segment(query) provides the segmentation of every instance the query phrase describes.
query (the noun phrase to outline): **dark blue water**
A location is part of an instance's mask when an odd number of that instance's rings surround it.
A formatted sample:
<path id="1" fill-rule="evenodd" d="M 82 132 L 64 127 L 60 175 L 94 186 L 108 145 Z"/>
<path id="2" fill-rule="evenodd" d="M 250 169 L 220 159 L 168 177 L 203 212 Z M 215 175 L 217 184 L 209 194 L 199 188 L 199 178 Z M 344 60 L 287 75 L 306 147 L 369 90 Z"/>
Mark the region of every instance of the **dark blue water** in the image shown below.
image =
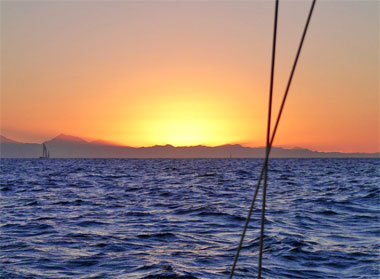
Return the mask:
<path id="1" fill-rule="evenodd" d="M 261 166 L 263 160 L 249 159 L 118 160 L 114 159 L 69 159 L 31 160 L 1 159 L 0 212 L 0 278 L 227 278 Z M 266 222 L 263 278 L 378 278 L 380 262 L 380 206 L 379 173 L 380 161 L 376 159 L 273 159 L 270 164 Z M 257 271 L 260 211 L 255 209 L 236 273 L 236 278 L 253 278 Z"/>

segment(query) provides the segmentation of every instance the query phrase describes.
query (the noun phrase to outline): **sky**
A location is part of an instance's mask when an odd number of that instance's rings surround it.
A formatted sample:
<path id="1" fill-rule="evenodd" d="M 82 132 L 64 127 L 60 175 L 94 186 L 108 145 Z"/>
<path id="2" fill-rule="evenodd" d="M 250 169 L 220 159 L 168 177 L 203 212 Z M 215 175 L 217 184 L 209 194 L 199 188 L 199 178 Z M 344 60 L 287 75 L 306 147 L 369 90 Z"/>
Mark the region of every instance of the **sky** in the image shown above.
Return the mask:
<path id="1" fill-rule="evenodd" d="M 27 142 L 42 142 L 62 133 L 69 134 L 89 139 L 101 139 L 132 146 L 150 146 L 158 144 L 171 144 L 175 146 L 238 144 L 252 147 L 265 145 L 274 9 L 274 1 L 17 1 L 3 1 L 1 5 L 1 85 L 0 126 L 1 134 L 12 139 Z M 308 148 L 321 151 L 360 152 L 379 152 L 380 117 L 379 110 L 379 1 L 334 1 L 317 2 L 274 144 L 278 146 Z M 275 75 L 273 119 L 276 116 L 306 20 L 311 1 L 280 1 Z"/>

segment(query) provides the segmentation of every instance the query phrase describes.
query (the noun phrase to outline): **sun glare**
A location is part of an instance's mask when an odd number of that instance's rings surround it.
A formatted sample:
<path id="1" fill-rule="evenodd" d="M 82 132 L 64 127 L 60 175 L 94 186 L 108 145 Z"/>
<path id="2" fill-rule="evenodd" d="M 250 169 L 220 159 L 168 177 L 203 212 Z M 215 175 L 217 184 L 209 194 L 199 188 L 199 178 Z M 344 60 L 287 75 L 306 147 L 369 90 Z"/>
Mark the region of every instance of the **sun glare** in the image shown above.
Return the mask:
<path id="1" fill-rule="evenodd" d="M 226 119 L 224 106 L 220 104 L 214 99 L 191 95 L 183 95 L 171 96 L 160 102 L 154 102 L 149 112 L 149 118 L 146 118 L 139 126 L 139 130 L 144 134 L 148 136 L 150 142 L 158 144 L 170 144 L 176 146 L 183 146 L 206 145 L 213 146 L 228 143 L 231 139 L 230 128 L 229 130 L 230 123 Z"/>
<path id="2" fill-rule="evenodd" d="M 167 143 L 171 144 L 175 146 L 186 146 L 202 144 L 210 144 L 213 142 L 217 142 L 222 135 L 218 132 L 218 125 L 217 121 L 212 121 L 205 118 L 201 119 L 197 119 L 190 117 L 182 117 L 184 118 L 162 120 L 158 121 L 152 125 L 152 136 L 155 137 L 157 142 L 163 143 Z"/>

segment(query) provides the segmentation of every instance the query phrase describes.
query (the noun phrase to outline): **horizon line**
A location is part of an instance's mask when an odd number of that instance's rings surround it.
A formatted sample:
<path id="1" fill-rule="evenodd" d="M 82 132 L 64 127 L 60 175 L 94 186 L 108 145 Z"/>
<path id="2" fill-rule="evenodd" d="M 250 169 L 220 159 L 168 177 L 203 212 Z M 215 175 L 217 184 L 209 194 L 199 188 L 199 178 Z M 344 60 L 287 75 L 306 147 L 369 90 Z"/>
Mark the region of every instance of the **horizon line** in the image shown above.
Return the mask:
<path id="1" fill-rule="evenodd" d="M 80 137 L 62 133 L 61 133 L 56 136 L 42 142 L 23 142 L 15 140 L 2 134 L 0 134 L 1 137 L 11 141 L 12 142 L 22 144 L 39 144 L 41 145 L 48 142 L 58 138 L 62 137 L 72 138 L 72 142 L 76 139 L 85 143 L 92 144 L 96 144 L 96 142 L 102 142 L 101 145 L 120 147 L 133 148 L 145 148 L 164 147 L 166 146 L 176 148 L 186 148 L 199 147 L 214 148 L 226 146 L 239 146 L 245 148 L 250 148 L 255 149 L 266 148 L 264 145 L 260 146 L 248 146 L 243 143 L 226 143 L 218 145 L 206 145 L 202 144 L 192 145 L 176 145 L 168 143 L 164 144 L 157 144 L 145 146 L 133 146 L 106 140 L 98 139 L 91 140 Z M 353 154 L 380 154 L 380 151 L 370 152 L 359 152 L 355 151 L 353 152 L 331 151 L 322 151 L 305 147 L 295 146 L 289 147 L 278 145 L 274 145 L 273 148 L 280 148 L 288 150 L 300 149 L 301 150 L 307 150 L 312 152 L 325 153 L 330 153 Z M 70 141 L 69 138 L 65 140 Z M 0 143 L 7 143 L 1 141 Z"/>

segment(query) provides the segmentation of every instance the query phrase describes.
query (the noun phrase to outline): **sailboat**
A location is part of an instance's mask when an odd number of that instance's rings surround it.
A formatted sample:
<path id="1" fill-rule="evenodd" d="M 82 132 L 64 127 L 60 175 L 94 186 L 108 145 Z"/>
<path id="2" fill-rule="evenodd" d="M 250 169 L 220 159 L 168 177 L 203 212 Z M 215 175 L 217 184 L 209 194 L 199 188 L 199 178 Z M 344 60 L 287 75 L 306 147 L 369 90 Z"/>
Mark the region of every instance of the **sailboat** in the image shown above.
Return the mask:
<path id="1" fill-rule="evenodd" d="M 38 158 L 45 159 L 50 158 L 50 156 L 49 151 L 48 151 L 46 146 L 44 142 L 43 144 L 43 149 L 42 156 L 41 156 Z"/>

